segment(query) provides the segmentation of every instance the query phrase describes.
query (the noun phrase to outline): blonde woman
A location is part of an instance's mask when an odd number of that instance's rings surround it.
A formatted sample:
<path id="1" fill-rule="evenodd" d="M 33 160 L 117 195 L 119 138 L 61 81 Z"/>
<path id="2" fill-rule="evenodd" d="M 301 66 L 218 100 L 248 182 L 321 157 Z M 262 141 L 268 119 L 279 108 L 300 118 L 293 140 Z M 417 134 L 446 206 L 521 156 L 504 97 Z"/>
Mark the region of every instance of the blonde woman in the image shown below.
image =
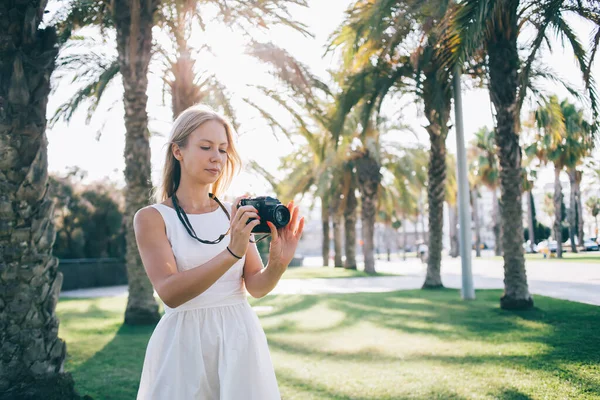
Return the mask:
<path id="1" fill-rule="evenodd" d="M 157 203 L 139 210 L 134 219 L 136 241 L 147 274 L 164 305 L 165 313 L 153 332 L 148 344 L 137 398 L 145 400 L 262 400 L 281 399 L 265 335 L 257 317 L 247 301 L 246 292 L 257 298 L 265 296 L 274 288 L 293 257 L 304 226 L 304 218 L 300 218 L 298 208 L 293 203 L 287 204 L 292 218 L 286 227 L 277 229 L 269 222 L 272 238 L 267 266 L 263 265 L 255 244 L 250 243 L 252 229 L 260 223 L 257 209 L 248 205 L 237 207 L 240 197 L 233 204 L 222 203 L 219 199 L 240 166 L 240 158 L 236 150 L 231 125 L 225 118 L 208 107 L 194 106 L 184 111 L 175 121 L 171 133 Z"/>

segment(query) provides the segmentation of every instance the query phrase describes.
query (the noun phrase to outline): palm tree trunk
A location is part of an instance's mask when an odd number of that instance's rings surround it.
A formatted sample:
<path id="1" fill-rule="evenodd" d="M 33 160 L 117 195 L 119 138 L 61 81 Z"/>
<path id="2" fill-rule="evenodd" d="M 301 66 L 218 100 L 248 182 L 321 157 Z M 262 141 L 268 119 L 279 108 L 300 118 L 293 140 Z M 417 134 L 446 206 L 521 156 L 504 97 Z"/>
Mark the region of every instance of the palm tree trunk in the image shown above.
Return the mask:
<path id="1" fill-rule="evenodd" d="M 343 235 L 342 214 L 336 211 L 332 212 L 332 222 L 334 245 L 334 267 L 339 268 L 344 267 L 342 255 L 343 249 L 343 245 L 342 238 L 343 240 Z"/>
<path id="2" fill-rule="evenodd" d="M 175 118 L 182 112 L 200 101 L 200 90 L 195 83 L 194 61 L 191 55 L 190 50 L 187 45 L 187 41 L 183 40 L 177 40 L 179 57 L 172 66 L 173 77 L 174 79 L 170 82 L 173 118 Z M 191 19 L 191 14 L 187 16 Z"/>
<path id="3" fill-rule="evenodd" d="M 322 250 L 323 266 L 328 268 L 329 264 L 330 244 L 330 221 L 329 204 L 327 199 L 324 195 L 321 198 L 321 209 L 322 231 Z"/>
<path id="4" fill-rule="evenodd" d="M 380 166 L 374 158 L 367 153 L 356 160 L 357 173 L 359 189 L 361 193 L 361 202 L 362 206 L 361 213 L 363 244 L 364 270 L 366 273 L 375 274 L 374 245 L 374 231 L 377 206 L 377 190 L 381 180 Z"/>
<path id="5" fill-rule="evenodd" d="M 501 210 L 502 231 L 511 233 L 502 235 L 502 241 L 504 253 L 504 280 L 505 288 L 500 304 L 503 309 L 525 309 L 533 307 L 533 300 L 528 290 L 525 262 L 522 244 L 523 237 L 521 191 L 521 151 L 517 129 L 520 125 L 517 92 L 519 76 L 519 57 L 517 45 L 518 27 L 518 11 L 519 1 L 511 0 L 503 4 L 505 11 L 496 14 L 499 21 L 493 25 L 486 46 L 489 58 L 490 94 L 496 113 L 496 142 L 499 154 L 500 168 L 500 178 L 502 205 Z"/>
<path id="6" fill-rule="evenodd" d="M 345 243 L 345 261 L 344 268 L 356 270 L 357 269 L 356 260 L 356 221 L 357 205 L 358 205 L 355 193 L 355 188 L 353 184 L 351 184 L 346 197 L 346 204 L 344 210 L 344 221 Z"/>
<path id="7" fill-rule="evenodd" d="M 128 302 L 125 314 L 125 325 L 149 325 L 157 323 L 160 318 L 153 288 L 144 270 L 136 244 L 133 228 L 133 215 L 140 209 L 148 205 L 152 188 L 148 122 L 146 107 L 147 102 L 148 66 L 151 57 L 152 31 L 157 4 L 157 0 L 136 0 L 132 2 L 118 1 L 113 3 L 113 14 L 117 35 L 117 47 L 119 64 L 123 80 L 126 136 L 125 145 L 125 171 L 126 191 L 125 195 L 126 243 L 126 264 L 129 288 Z"/>
<path id="8" fill-rule="evenodd" d="M 574 190 L 576 194 L 576 202 L 578 219 L 577 222 L 578 227 L 577 228 L 577 234 L 579 241 L 580 246 L 584 245 L 583 244 L 584 236 L 584 226 L 583 211 L 581 195 L 581 188 L 580 184 L 582 179 L 582 171 L 576 171 L 575 189 Z"/>
<path id="9" fill-rule="evenodd" d="M 573 253 L 577 253 L 577 247 L 575 241 L 577 234 L 578 229 L 577 224 L 577 193 L 576 172 L 575 168 L 569 168 L 568 173 L 570 184 L 570 199 L 568 219 L 569 223 L 569 237 L 571 246 L 571 250 Z"/>
<path id="10" fill-rule="evenodd" d="M 527 208 L 528 216 L 529 234 L 529 238 L 531 242 L 531 244 L 532 250 L 535 243 L 535 228 L 533 214 L 533 197 L 532 192 L 531 190 L 527 192 L 528 201 L 527 202 L 528 207 Z"/>
<path id="11" fill-rule="evenodd" d="M 443 209 L 446 187 L 446 146 L 445 141 L 447 134 L 447 130 L 444 125 L 435 124 L 431 122 L 427 128 L 430 140 L 430 153 L 428 173 L 428 184 L 427 188 L 429 209 L 428 244 L 427 271 L 425 280 L 422 287 L 425 288 L 438 288 L 443 287 L 441 276 L 441 260 L 443 225 Z"/>
<path id="12" fill-rule="evenodd" d="M 449 226 L 450 244 L 450 257 L 454 258 L 458 257 L 459 253 L 458 231 L 457 227 L 458 223 L 458 211 L 456 205 L 448 205 L 449 216 L 449 220 L 450 228 Z"/>
<path id="13" fill-rule="evenodd" d="M 502 256 L 502 247 L 501 242 L 502 244 L 501 231 L 501 225 L 499 219 L 499 206 L 496 188 L 491 188 L 492 194 L 492 199 L 493 213 L 492 217 L 493 221 L 493 229 L 495 240 L 495 256 Z"/>
<path id="14" fill-rule="evenodd" d="M 481 257 L 481 248 L 480 227 L 480 223 L 478 201 L 478 195 L 479 197 L 478 191 L 475 186 L 471 191 L 472 206 L 473 208 L 472 216 L 474 221 L 475 237 L 475 247 L 476 257 Z"/>
<path id="15" fill-rule="evenodd" d="M 58 336 L 59 323 L 55 311 L 63 278 L 58 269 L 58 260 L 51 255 L 56 233 L 53 222 L 53 201 L 48 194 L 48 173 L 46 123 L 46 111 L 52 73 L 58 51 L 56 33 L 53 28 L 39 29 L 46 1 L 26 1 L 4 1 L 0 15 L 0 122 L 0 254 L 0 392 L 0 397 L 8 399 L 78 399 L 71 376 L 63 370 L 67 346 Z"/>
<path id="16" fill-rule="evenodd" d="M 561 168 L 557 168 L 555 165 L 554 195 L 553 200 L 555 212 L 555 217 L 553 226 L 555 239 L 557 242 L 557 258 L 562 258 L 562 203 L 563 199 L 562 188 L 560 180 L 560 176 Z"/>

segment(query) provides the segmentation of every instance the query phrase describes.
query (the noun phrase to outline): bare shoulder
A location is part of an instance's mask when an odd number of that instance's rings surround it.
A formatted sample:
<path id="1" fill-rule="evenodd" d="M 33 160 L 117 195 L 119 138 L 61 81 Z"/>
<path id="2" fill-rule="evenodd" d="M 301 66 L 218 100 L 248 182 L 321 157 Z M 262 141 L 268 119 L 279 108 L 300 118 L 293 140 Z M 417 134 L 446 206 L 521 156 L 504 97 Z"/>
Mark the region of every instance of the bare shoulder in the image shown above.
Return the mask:
<path id="1" fill-rule="evenodd" d="M 157 209 L 151 206 L 147 206 L 139 210 L 138 210 L 134 216 L 133 223 L 135 229 L 150 229 L 162 226 L 164 229 L 164 222 L 160 213 Z"/>

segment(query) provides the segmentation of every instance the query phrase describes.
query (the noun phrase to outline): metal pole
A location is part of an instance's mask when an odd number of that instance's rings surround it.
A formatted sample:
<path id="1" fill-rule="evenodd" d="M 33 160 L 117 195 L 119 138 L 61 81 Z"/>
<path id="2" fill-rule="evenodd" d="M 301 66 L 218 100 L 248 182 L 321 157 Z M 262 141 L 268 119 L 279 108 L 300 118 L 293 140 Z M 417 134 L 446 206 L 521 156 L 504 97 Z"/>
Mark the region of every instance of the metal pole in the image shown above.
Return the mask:
<path id="1" fill-rule="evenodd" d="M 471 214 L 469 196 L 469 185 L 467 175 L 467 170 L 466 153 L 464 139 L 464 128 L 462 114 L 461 79 L 461 70 L 460 66 L 455 66 L 453 81 L 454 87 L 454 101 L 457 155 L 457 173 L 459 210 L 460 230 L 460 250 L 462 270 L 462 282 L 461 295 L 463 299 L 468 300 L 475 299 L 471 265 L 471 250 L 472 246 L 471 229 Z"/>

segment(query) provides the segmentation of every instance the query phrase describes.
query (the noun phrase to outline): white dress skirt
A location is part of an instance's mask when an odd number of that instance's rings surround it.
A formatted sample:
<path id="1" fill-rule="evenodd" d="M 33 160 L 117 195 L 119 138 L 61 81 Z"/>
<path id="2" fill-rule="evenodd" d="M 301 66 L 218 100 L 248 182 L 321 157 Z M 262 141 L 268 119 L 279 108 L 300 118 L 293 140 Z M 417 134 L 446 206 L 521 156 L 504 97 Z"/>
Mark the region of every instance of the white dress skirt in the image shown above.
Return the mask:
<path id="1" fill-rule="evenodd" d="M 265 334 L 255 313 L 248 303 L 242 277 L 245 256 L 233 266 L 214 284 L 202 294 L 175 308 L 164 305 L 165 312 L 155 329 L 148 343 L 137 398 L 139 400 L 280 400 L 280 395 Z M 229 235 L 219 243 L 214 245 L 202 244 L 189 236 L 173 208 L 155 203 L 154 207 L 160 212 L 165 222 L 167 236 L 171 244 L 179 271 L 195 268 L 205 263 L 225 249 L 229 242 Z M 228 230 L 229 221 L 223 210 L 220 208 L 213 212 L 202 214 L 186 214 L 199 238 L 212 241 Z M 231 211 L 231 204 L 225 203 L 226 208 Z"/>

